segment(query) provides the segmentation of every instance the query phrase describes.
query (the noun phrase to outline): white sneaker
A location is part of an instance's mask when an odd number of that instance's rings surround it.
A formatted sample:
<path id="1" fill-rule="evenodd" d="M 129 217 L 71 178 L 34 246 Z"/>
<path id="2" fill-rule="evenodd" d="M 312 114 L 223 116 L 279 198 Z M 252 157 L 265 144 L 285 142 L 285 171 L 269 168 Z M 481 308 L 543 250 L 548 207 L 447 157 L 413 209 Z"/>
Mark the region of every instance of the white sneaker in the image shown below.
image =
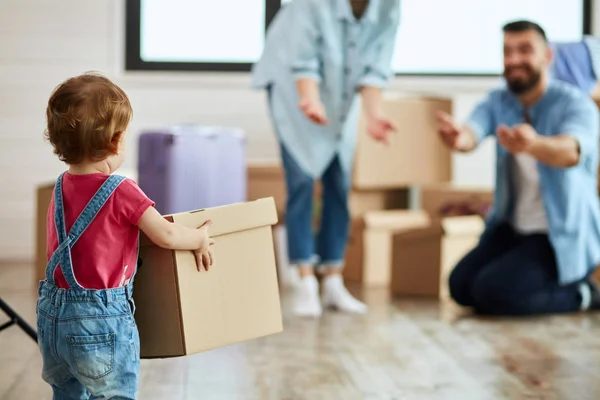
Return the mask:
<path id="1" fill-rule="evenodd" d="M 306 317 L 319 317 L 322 313 L 322 307 L 319 298 L 319 287 L 318 282 L 315 276 L 311 275 L 312 276 L 306 276 L 301 278 L 297 285 L 294 303 L 294 312 L 297 316 Z"/>
<path id="2" fill-rule="evenodd" d="M 331 275 L 324 278 L 323 283 L 323 292 L 322 301 L 324 307 L 328 307 L 335 308 L 343 312 L 362 314 L 367 311 L 367 306 L 363 303 L 353 297 L 348 291 L 345 286 L 341 275 Z"/>

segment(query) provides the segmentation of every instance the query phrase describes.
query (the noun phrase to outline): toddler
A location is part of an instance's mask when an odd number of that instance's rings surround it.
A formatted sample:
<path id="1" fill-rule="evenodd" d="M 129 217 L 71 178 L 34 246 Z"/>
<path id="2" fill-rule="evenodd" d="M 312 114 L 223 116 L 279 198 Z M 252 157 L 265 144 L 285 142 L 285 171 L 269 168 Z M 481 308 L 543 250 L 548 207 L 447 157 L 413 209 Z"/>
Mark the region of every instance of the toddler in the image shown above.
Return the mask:
<path id="1" fill-rule="evenodd" d="M 170 249 L 194 251 L 198 268 L 208 270 L 213 262 L 210 239 L 208 235 L 209 220 L 196 230 L 168 222 L 156 210 L 153 203 L 132 180 L 113 174 L 124 161 L 123 142 L 133 111 L 126 94 L 107 78 L 94 74 L 85 74 L 66 80 L 53 91 L 47 106 L 47 137 L 59 159 L 69 166 L 57 179 L 47 218 L 47 251 L 48 261 L 45 280 L 40 282 L 37 309 L 38 340 L 43 360 L 42 378 L 52 386 L 54 400 L 110 398 L 115 399 L 136 399 L 140 362 L 139 337 L 134 317 L 135 304 L 132 297 L 133 279 L 136 271 L 140 230 L 159 246 Z"/>

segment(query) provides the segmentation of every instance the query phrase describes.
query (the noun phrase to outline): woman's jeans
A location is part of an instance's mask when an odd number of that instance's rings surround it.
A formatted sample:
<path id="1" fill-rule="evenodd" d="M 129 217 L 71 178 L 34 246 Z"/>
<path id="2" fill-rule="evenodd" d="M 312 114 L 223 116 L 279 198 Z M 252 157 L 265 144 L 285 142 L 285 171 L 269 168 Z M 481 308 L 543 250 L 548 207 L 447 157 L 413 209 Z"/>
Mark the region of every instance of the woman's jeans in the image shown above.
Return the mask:
<path id="1" fill-rule="evenodd" d="M 316 235 L 313 228 L 314 192 L 314 179 L 302 170 L 282 144 L 281 151 L 287 190 L 287 200 L 285 222 L 287 231 L 289 260 L 291 265 L 313 265 L 318 264 L 325 268 L 342 268 L 350 223 L 350 218 L 348 204 L 348 195 L 350 188 L 350 175 L 344 173 L 336 156 L 325 171 L 321 179 L 322 189 L 320 226 Z"/>

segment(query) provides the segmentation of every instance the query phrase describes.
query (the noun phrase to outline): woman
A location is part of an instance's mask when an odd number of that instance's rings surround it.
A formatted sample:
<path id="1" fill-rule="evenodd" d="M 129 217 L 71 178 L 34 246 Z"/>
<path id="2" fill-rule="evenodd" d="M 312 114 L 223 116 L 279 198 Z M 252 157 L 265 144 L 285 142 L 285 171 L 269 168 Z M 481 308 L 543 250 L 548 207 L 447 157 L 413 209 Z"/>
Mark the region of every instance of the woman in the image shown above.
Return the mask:
<path id="1" fill-rule="evenodd" d="M 362 313 L 366 311 L 366 305 L 351 296 L 344 286 L 341 274 L 350 220 L 348 202 L 359 112 L 359 97 L 361 97 L 367 120 L 367 131 L 375 140 L 386 142 L 394 127 L 381 113 L 381 91 L 391 73 L 391 65 L 399 17 L 400 0 L 293 0 L 283 7 L 270 25 L 263 54 L 253 71 L 254 86 L 268 90 L 271 116 L 280 145 L 288 196 L 285 216 L 290 264 L 298 267 L 301 280 L 294 307 L 295 313 L 302 316 L 318 316 L 322 313 L 318 284 L 314 274 L 315 266 L 323 272 L 323 305 L 348 312 Z M 312 226 L 313 194 L 314 181 L 320 177 L 323 189 L 322 210 L 320 229 L 315 242 Z"/>

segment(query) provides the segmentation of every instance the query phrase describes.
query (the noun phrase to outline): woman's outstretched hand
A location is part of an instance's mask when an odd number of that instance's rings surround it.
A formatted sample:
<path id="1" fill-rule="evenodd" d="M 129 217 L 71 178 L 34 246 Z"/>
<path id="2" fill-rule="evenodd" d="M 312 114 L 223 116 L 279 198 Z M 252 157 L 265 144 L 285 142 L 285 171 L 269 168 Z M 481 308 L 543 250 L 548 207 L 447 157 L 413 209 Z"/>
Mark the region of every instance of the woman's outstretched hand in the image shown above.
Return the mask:
<path id="1" fill-rule="evenodd" d="M 324 125 L 327 123 L 327 119 L 324 106 L 320 100 L 316 99 L 302 99 L 299 104 L 299 107 L 306 117 L 315 123 L 320 125 Z"/>
<path id="2" fill-rule="evenodd" d="M 385 144 L 389 144 L 391 135 L 396 131 L 396 127 L 391 121 L 384 117 L 368 117 L 367 122 L 367 132 L 375 141 L 381 142 Z"/>

